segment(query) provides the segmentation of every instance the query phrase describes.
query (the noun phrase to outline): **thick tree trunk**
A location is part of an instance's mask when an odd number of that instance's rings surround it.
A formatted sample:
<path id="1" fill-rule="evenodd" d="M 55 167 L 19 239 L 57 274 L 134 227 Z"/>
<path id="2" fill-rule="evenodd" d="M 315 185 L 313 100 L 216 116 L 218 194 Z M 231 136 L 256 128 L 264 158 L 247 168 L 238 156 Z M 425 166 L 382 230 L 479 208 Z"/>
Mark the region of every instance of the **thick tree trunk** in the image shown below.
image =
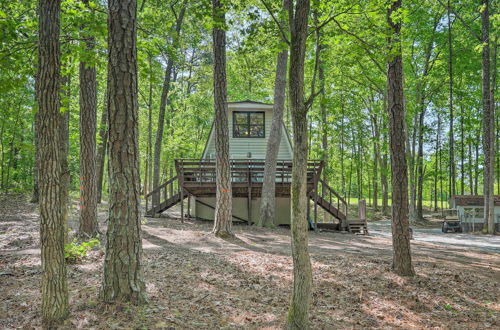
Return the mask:
<path id="1" fill-rule="evenodd" d="M 101 295 L 105 302 L 120 302 L 143 303 L 146 299 L 146 290 L 143 277 L 142 262 L 142 243 L 141 238 L 138 142 L 137 56 L 136 43 L 136 14 L 137 6 L 135 0 L 108 0 L 108 7 L 108 60 L 109 84 L 108 91 L 109 97 L 108 101 L 109 111 L 108 115 L 109 131 L 109 183 L 110 187 L 109 206 L 109 215 L 103 281 Z"/>
<path id="2" fill-rule="evenodd" d="M 40 219 L 40 229 L 42 276 L 41 286 L 42 296 L 42 319 L 45 327 L 50 328 L 54 327 L 68 315 L 68 291 L 66 277 L 66 268 L 64 256 L 64 225 L 61 206 L 61 180 L 60 125 L 59 103 L 60 53 L 59 39 L 60 17 L 60 2 L 56 0 L 39 0 L 39 35 L 37 88 L 38 108 L 39 108 L 37 124 L 39 155 Z"/>
<path id="3" fill-rule="evenodd" d="M 285 99 L 286 77 L 288 54 L 288 50 L 284 49 L 278 54 L 277 58 L 275 82 L 273 111 L 271 128 L 269 134 L 267 145 L 266 157 L 263 182 L 261 198 L 260 215 L 260 223 L 257 224 L 267 227 L 274 227 L 275 209 L 276 208 L 275 197 L 276 163 L 281 139 L 283 123 L 283 116 Z M 285 10 L 290 10 L 290 0 L 284 0 L 284 6 Z M 283 38 L 281 41 L 284 42 Z"/>
<path id="4" fill-rule="evenodd" d="M 396 0 L 389 6 L 387 14 L 387 22 L 393 33 L 388 37 L 389 55 L 387 67 L 388 87 L 387 86 L 390 138 L 391 159 L 392 167 L 392 228 L 393 250 L 393 263 L 392 268 L 398 275 L 405 276 L 413 276 L 414 272 L 411 259 L 410 238 L 408 215 L 408 196 L 407 171 L 405 147 L 406 136 L 405 131 L 405 114 L 403 88 L 403 70 L 401 48 L 401 20 L 393 21 L 393 15 L 401 10 L 402 0 Z"/>
<path id="5" fill-rule="evenodd" d="M 483 50 L 482 51 L 482 80 L 483 114 L 483 139 L 484 161 L 484 196 L 485 200 L 484 217 L 484 231 L 490 234 L 494 234 L 494 151 L 495 149 L 494 144 L 495 140 L 494 127 L 494 121 L 495 119 L 493 106 L 491 102 L 490 79 L 490 52 L 489 29 L 489 0 L 482 0 L 483 9 L 481 13 Z"/>
<path id="6" fill-rule="evenodd" d="M 86 237 L 95 237 L 98 233 L 97 210 L 97 192 L 96 159 L 96 132 L 97 110 L 97 84 L 95 64 L 81 61 L 79 70 L 80 90 L 80 210 L 79 235 Z M 92 36 L 86 36 L 85 44 L 86 50 L 89 54 L 94 53 L 95 43 L 95 38 Z M 83 4 L 88 4 L 88 0 L 83 0 Z M 81 30 L 85 30 L 84 25 Z"/>
<path id="7" fill-rule="evenodd" d="M 216 236 L 223 237 L 229 237 L 233 236 L 231 229 L 232 221 L 232 203 L 231 172 L 229 156 L 229 139 L 227 97 L 226 74 L 226 34 L 224 29 L 225 21 L 225 10 L 220 0 L 212 0 L 213 8 L 213 18 L 214 22 L 213 35 L 214 80 L 215 125 L 216 168 L 216 195 L 215 218 L 213 231 Z"/>
<path id="8" fill-rule="evenodd" d="M 160 171 L 161 151 L 163 139 L 165 122 L 165 115 L 170 88 L 170 84 L 174 62 L 173 56 L 169 56 L 167 60 L 167 64 L 165 72 L 163 87 L 160 101 L 160 105 L 158 121 L 158 125 L 154 149 L 153 182 L 152 190 L 160 185 Z M 172 45 L 175 47 L 177 43 L 180 33 L 185 12 L 187 4 L 187 0 L 184 0 L 180 8 L 176 21 L 175 32 L 172 39 Z M 160 196 L 155 194 L 153 197 L 155 199 L 154 203 L 158 203 L 160 201 L 156 199 Z"/>
<path id="9" fill-rule="evenodd" d="M 296 2 L 295 9 L 289 10 L 289 21 L 291 34 L 290 55 L 289 86 L 289 91 L 293 128 L 293 159 L 291 193 L 291 224 L 293 271 L 293 287 L 291 300 L 288 312 L 288 329 L 309 329 L 309 310 L 311 302 L 312 288 L 312 271 L 308 248 L 308 234 L 307 209 L 308 199 L 306 193 L 307 167 L 307 108 L 304 98 L 304 63 L 310 2 L 306 0 Z"/>
<path id="10" fill-rule="evenodd" d="M 101 115 L 99 132 L 100 140 L 98 147 L 97 154 L 97 203 L 101 203 L 102 199 L 103 181 L 104 176 L 105 160 L 108 147 L 108 126 L 107 122 L 108 112 L 108 91 L 106 86 L 105 98 L 103 110 Z"/>

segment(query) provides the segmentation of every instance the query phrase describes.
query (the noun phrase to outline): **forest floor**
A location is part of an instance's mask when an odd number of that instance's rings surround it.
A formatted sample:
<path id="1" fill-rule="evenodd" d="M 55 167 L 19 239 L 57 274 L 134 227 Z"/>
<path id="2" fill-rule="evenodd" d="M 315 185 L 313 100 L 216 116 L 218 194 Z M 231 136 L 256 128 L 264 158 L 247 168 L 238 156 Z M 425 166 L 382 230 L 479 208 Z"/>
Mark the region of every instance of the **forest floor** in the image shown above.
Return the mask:
<path id="1" fill-rule="evenodd" d="M 285 324 L 291 283 L 292 266 L 289 229 L 283 228 L 271 230 L 239 225 L 234 226 L 235 240 L 216 239 L 211 233 L 211 223 L 192 220 L 181 223 L 178 212 L 174 211 L 161 218 L 145 219 L 143 227 L 144 270 L 149 298 L 147 306 L 107 305 L 100 302 L 98 296 L 103 258 L 102 248 L 94 250 L 80 263 L 68 266 L 68 275 L 71 313 L 62 328 L 131 329 L 220 329 L 281 329 Z M 446 328 L 463 329 L 500 328 L 500 254 L 491 252 L 412 240 L 413 259 L 417 276 L 410 278 L 400 277 L 391 272 L 391 242 L 389 238 L 325 232 L 311 232 L 309 237 L 314 280 L 313 304 L 311 310 L 311 324 L 313 329 L 358 328 Z M 0 328 L 40 328 L 40 264 L 38 211 L 23 196 L 0 195 Z M 73 203 L 69 223 L 75 228 L 78 212 Z M 105 226 L 106 213 L 104 204 L 99 213 L 101 229 Z"/>

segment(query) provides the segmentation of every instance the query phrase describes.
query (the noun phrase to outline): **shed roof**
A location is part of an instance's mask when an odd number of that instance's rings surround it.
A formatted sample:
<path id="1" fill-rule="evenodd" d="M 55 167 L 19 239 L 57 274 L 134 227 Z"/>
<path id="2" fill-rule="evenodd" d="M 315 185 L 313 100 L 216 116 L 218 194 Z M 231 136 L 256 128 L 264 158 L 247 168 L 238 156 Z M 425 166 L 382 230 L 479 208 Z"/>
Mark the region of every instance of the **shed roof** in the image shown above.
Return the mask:
<path id="1" fill-rule="evenodd" d="M 482 195 L 456 195 L 454 196 L 453 197 L 453 202 L 454 206 L 475 206 L 480 207 L 484 206 L 484 196 Z M 495 195 L 494 198 L 494 202 L 495 206 L 500 206 L 500 195 Z"/>

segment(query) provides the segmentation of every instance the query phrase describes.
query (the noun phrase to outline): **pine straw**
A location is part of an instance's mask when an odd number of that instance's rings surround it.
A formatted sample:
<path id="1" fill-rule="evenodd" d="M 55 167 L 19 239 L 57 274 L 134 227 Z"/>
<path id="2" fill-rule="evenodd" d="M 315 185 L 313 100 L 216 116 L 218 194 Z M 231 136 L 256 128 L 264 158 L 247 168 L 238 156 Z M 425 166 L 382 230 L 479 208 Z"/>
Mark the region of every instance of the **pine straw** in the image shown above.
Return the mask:
<path id="1" fill-rule="evenodd" d="M 289 230 L 280 228 L 271 231 L 247 226 L 235 226 L 236 239 L 222 240 L 211 235 L 211 223 L 190 220 L 181 225 L 176 213 L 172 213 L 170 218 L 147 219 L 143 227 L 144 241 L 144 268 L 149 300 L 147 306 L 105 305 L 97 299 L 103 258 L 101 250 L 94 251 L 80 264 L 68 265 L 71 315 L 61 328 L 127 329 L 132 328 L 208 329 L 225 328 L 275 329 L 284 327 L 291 282 L 292 261 L 290 255 Z M 311 325 L 316 329 L 351 328 L 498 328 L 500 324 L 500 257 L 496 254 L 425 243 L 413 242 L 414 262 L 418 276 L 414 278 L 401 278 L 390 271 L 391 247 L 389 239 L 331 233 L 310 233 L 310 243 L 314 275 L 313 305 L 311 309 Z M 39 284 L 41 276 L 38 243 L 38 217 L 35 208 L 19 196 L 0 196 L 0 328 L 40 328 L 40 299 Z M 77 211 L 72 207 L 71 225 L 75 226 Z M 101 225 L 106 217 L 103 207 L 100 213 Z"/>

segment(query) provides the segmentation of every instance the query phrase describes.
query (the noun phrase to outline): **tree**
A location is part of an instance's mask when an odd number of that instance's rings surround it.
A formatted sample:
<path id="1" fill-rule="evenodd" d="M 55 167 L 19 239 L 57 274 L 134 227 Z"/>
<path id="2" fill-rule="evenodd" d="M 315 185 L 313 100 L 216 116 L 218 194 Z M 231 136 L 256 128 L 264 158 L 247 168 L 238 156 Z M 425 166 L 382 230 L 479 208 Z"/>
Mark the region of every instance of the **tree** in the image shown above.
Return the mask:
<path id="1" fill-rule="evenodd" d="M 95 37 L 83 33 L 85 27 L 83 24 L 81 28 L 85 41 L 86 54 L 81 55 L 87 57 L 80 61 L 79 73 L 80 85 L 80 211 L 79 236 L 95 237 L 98 233 L 97 208 L 97 201 L 96 144 L 97 97 L 97 85 L 96 70 L 93 55 L 95 44 Z M 88 6 L 88 0 L 83 0 L 84 4 Z"/>
<path id="2" fill-rule="evenodd" d="M 167 65 L 165 71 L 164 81 L 163 86 L 160 103 L 160 110 L 158 120 L 158 128 L 154 148 L 153 185 L 152 190 L 159 186 L 160 170 L 161 149 L 165 123 L 165 113 L 169 94 L 173 68 L 174 64 L 174 59 L 172 55 L 170 55 L 167 60 Z M 172 46 L 176 47 L 177 45 L 187 4 L 187 0 L 184 0 L 180 8 L 179 14 L 177 17 L 174 36 L 172 42 Z M 152 198 L 159 198 L 159 194 L 155 194 Z M 157 204 L 159 201 L 155 201 Z"/>
<path id="3" fill-rule="evenodd" d="M 289 12 L 289 20 L 291 36 L 290 46 L 289 92 L 293 131 L 293 159 L 291 193 L 291 224 L 293 271 L 293 284 L 292 295 L 288 313 L 288 328 L 293 329 L 308 329 L 308 315 L 311 301 L 312 279 L 312 271 L 308 248 L 307 195 L 306 191 L 307 175 L 308 140 L 307 114 L 308 108 L 304 96 L 304 65 L 310 1 L 306 0 L 299 0 Z"/>
<path id="4" fill-rule="evenodd" d="M 388 51 L 389 49 L 387 68 L 387 90 L 389 121 L 391 161 L 392 167 L 392 229 L 393 251 L 393 261 L 392 268 L 398 275 L 405 276 L 413 276 L 414 272 L 411 259 L 408 213 L 408 184 L 407 167 L 405 153 L 405 143 L 406 139 L 405 126 L 405 114 L 403 88 L 403 70 L 401 48 L 401 12 L 402 0 L 394 0 L 388 8 L 387 13 L 387 21 L 391 32 L 388 36 Z"/>
<path id="5" fill-rule="evenodd" d="M 272 122 L 267 145 L 265 166 L 261 198 L 260 217 L 260 223 L 267 227 L 274 227 L 275 208 L 276 206 L 275 199 L 275 190 L 276 170 L 277 158 L 282 134 L 284 106 L 285 100 L 286 76 L 288 57 L 288 49 L 286 48 L 280 51 L 277 57 L 275 81 L 273 111 Z M 283 0 L 284 10 L 289 11 L 291 6 L 290 0 Z M 287 43 L 283 35 L 280 43 Z"/>
<path id="6" fill-rule="evenodd" d="M 482 92 L 483 114 L 483 138 L 484 160 L 484 196 L 485 200 L 484 217 L 484 230 L 490 234 L 494 234 L 494 152 L 495 134 L 494 130 L 495 116 L 494 110 L 490 93 L 490 50 L 489 21 L 489 0 L 482 0 L 481 16 L 482 28 Z"/>
<path id="7" fill-rule="evenodd" d="M 214 86 L 215 124 L 216 169 L 216 195 L 215 218 L 213 231 L 216 236 L 225 237 L 229 237 L 233 235 L 231 230 L 232 220 L 232 202 L 231 179 L 231 171 L 229 157 L 229 137 L 228 133 L 226 71 L 226 57 L 225 8 L 223 3 L 219 0 L 212 0 L 213 12 L 213 28 L 212 32 L 213 40 L 214 78 L 213 76 Z"/>
<path id="8" fill-rule="evenodd" d="M 59 40 L 60 16 L 60 2 L 56 0 L 39 0 L 39 34 L 37 88 L 38 107 L 37 124 L 38 146 L 40 150 L 38 157 L 39 162 L 40 216 L 41 259 L 42 263 L 42 318 L 45 326 L 49 328 L 54 326 L 68 315 L 68 291 L 66 277 L 66 269 L 64 255 L 64 225 L 61 206 L 61 156 L 59 148 L 60 141 L 59 100 L 60 50 Z"/>
<path id="9" fill-rule="evenodd" d="M 109 215 L 104 266 L 104 272 L 101 295 L 105 302 L 131 302 L 136 304 L 146 302 L 146 290 L 143 277 L 142 262 L 142 244 L 141 237 L 138 147 L 138 107 L 136 35 L 137 23 L 136 19 L 137 5 L 135 0 L 109 0 L 108 5 L 108 64 L 109 80 L 108 93 L 109 153 L 109 182 L 110 186 L 109 207 Z"/>

